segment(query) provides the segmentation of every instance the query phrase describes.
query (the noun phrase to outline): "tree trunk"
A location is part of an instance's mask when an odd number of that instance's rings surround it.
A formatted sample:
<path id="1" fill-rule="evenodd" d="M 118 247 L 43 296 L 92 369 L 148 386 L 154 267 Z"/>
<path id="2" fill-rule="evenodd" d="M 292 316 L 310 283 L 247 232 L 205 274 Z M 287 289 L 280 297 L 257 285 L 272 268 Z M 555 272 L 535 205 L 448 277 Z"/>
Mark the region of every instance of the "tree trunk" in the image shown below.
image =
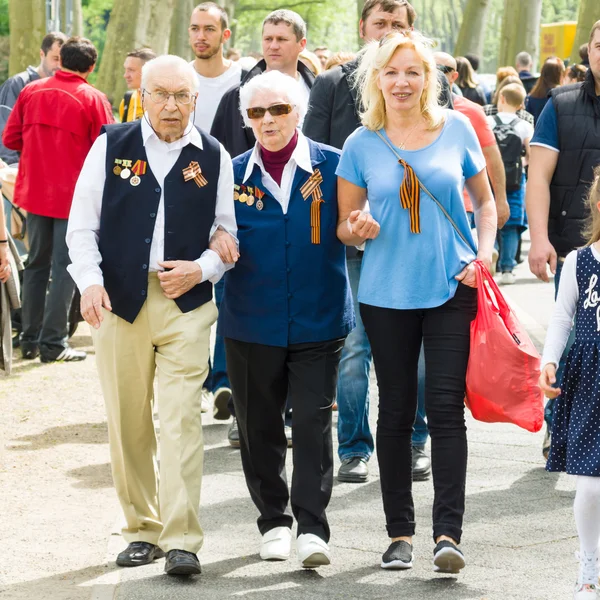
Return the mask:
<path id="1" fill-rule="evenodd" d="M 540 29 L 542 8 L 542 0 L 528 0 L 521 3 L 519 13 L 518 21 L 519 25 L 516 46 L 512 62 L 507 64 L 513 64 L 517 53 L 524 51 L 528 52 L 532 57 L 534 67 L 537 63 L 539 52 Z"/>
<path id="2" fill-rule="evenodd" d="M 571 55 L 571 59 L 573 63 L 580 63 L 579 48 L 582 44 L 587 44 L 589 40 L 589 36 L 593 25 L 596 21 L 600 20 L 600 2 L 597 0 L 580 0 L 576 33 Z"/>
<path id="3" fill-rule="evenodd" d="M 168 53 L 169 47 L 171 16 L 175 0 L 129 0 L 125 2 L 117 2 L 112 10 L 107 29 L 106 43 L 97 82 L 97 87 L 106 93 L 113 105 L 118 104 L 126 89 L 126 85 L 122 75 L 124 58 L 128 52 L 141 47 L 151 47 L 157 55 Z"/>
<path id="4" fill-rule="evenodd" d="M 463 16 L 462 22 L 454 52 L 454 56 L 463 56 L 468 53 L 473 53 L 482 56 L 486 25 L 486 15 L 490 4 L 490 0 L 468 0 Z"/>
<path id="5" fill-rule="evenodd" d="M 9 64 L 9 75 L 11 76 L 26 69 L 28 65 L 38 66 L 40 61 L 39 54 L 42 40 L 46 33 L 45 10 L 45 0 L 9 0 L 10 49 Z"/>
<path id="6" fill-rule="evenodd" d="M 169 44 L 169 54 L 177 55 L 187 60 L 192 60 L 194 56 L 189 43 L 188 26 L 190 21 L 190 17 L 195 5 L 195 0 L 175 0 L 174 8 L 171 21 L 171 28 Z"/>
<path id="7" fill-rule="evenodd" d="M 517 51 L 515 51 L 516 46 L 517 28 L 515 24 L 520 11 L 521 0 L 504 0 L 504 8 L 502 22 L 502 27 L 500 43 L 500 49 L 498 59 L 498 68 L 504 66 L 514 66 L 515 59 Z"/>

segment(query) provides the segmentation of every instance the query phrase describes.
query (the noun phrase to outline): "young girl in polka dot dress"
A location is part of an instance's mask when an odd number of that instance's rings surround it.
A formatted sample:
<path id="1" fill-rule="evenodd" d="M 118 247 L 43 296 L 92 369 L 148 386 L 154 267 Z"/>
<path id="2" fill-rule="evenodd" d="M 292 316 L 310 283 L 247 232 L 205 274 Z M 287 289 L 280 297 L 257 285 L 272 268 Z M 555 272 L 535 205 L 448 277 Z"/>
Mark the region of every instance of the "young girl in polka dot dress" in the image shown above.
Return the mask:
<path id="1" fill-rule="evenodd" d="M 590 215 L 587 246 L 568 255 L 563 266 L 555 310 L 547 334 L 542 361 L 543 368 L 539 383 L 548 398 L 559 397 L 554 410 L 551 449 L 546 467 L 548 471 L 569 473 L 577 476 L 574 514 L 580 541 L 580 570 L 574 594 L 575 600 L 590 600 L 598 598 L 598 566 L 600 530 L 600 168 L 598 168 L 589 196 Z M 568 355 L 561 389 L 551 387 L 556 383 L 556 370 L 575 318 L 576 339 Z"/>

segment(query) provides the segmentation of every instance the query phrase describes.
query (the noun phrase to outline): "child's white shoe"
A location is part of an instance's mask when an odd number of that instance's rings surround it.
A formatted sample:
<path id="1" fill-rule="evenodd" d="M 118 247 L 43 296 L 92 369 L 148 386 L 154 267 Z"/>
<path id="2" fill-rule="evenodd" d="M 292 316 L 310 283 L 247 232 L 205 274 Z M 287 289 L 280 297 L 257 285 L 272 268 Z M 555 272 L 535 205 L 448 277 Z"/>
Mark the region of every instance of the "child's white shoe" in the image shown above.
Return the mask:
<path id="1" fill-rule="evenodd" d="M 598 600 L 598 551 L 590 553 L 584 552 L 578 553 L 578 557 L 580 564 L 580 568 L 578 580 L 575 587 L 574 596 L 574 600 Z"/>

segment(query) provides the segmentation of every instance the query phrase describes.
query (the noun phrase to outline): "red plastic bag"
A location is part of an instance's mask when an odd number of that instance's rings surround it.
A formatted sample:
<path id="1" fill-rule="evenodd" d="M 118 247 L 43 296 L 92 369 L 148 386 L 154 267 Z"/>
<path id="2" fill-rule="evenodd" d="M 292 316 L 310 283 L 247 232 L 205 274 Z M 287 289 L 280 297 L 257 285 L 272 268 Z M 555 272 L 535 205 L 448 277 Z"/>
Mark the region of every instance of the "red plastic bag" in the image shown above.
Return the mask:
<path id="1" fill-rule="evenodd" d="M 466 379 L 466 404 L 475 419 L 485 422 L 509 422 L 532 432 L 540 431 L 543 423 L 543 393 L 538 383 L 541 369 L 541 358 L 526 332 L 513 313 L 501 293 L 490 272 L 481 261 L 475 260 L 478 287 L 478 310 L 470 331 L 471 347 Z"/>

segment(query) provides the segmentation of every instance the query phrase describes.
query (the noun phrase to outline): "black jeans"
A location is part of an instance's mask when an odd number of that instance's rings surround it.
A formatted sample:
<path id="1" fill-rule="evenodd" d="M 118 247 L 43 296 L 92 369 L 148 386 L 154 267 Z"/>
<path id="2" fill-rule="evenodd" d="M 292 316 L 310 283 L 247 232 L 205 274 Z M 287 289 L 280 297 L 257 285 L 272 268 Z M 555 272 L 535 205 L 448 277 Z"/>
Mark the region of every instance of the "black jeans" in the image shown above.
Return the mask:
<path id="1" fill-rule="evenodd" d="M 379 411 L 376 441 L 387 530 L 390 537 L 411 536 L 415 534 L 415 520 L 412 493 L 412 470 L 411 439 L 417 406 L 418 359 L 422 342 L 425 355 L 425 403 L 432 448 L 432 463 L 434 490 L 433 521 L 434 539 L 444 534 L 460 542 L 464 510 L 467 457 L 467 442 L 464 415 L 465 380 L 470 346 L 470 324 L 476 315 L 477 301 L 476 290 L 459 284 L 456 295 L 440 307 L 417 310 L 396 310 L 360 304 L 361 314 L 371 344 L 379 389 Z"/>
<path id="2" fill-rule="evenodd" d="M 67 220 L 41 216 L 29 213 L 27 217 L 27 228 L 30 244 L 27 266 L 24 272 L 22 296 L 22 329 L 21 344 L 24 349 L 39 346 L 41 355 L 51 359 L 55 358 L 67 347 L 68 325 L 68 315 L 75 288 L 74 282 L 66 269 L 70 262 L 66 242 Z"/>
<path id="3" fill-rule="evenodd" d="M 315 534 L 327 542 L 331 534 L 325 512 L 331 496 L 333 481 L 333 450 L 331 424 L 331 411 L 335 398 L 339 365 L 344 339 L 291 345 L 285 348 L 251 343 L 225 338 L 227 365 L 239 428 L 242 464 L 249 492 L 260 513 L 258 524 L 261 535 L 278 526 L 292 527 L 293 520 L 287 509 L 290 494 L 287 483 L 285 468 L 287 446 L 283 415 L 287 399 L 292 408 L 293 470 L 291 493 L 291 507 L 298 524 L 298 535 L 308 533 Z"/>

